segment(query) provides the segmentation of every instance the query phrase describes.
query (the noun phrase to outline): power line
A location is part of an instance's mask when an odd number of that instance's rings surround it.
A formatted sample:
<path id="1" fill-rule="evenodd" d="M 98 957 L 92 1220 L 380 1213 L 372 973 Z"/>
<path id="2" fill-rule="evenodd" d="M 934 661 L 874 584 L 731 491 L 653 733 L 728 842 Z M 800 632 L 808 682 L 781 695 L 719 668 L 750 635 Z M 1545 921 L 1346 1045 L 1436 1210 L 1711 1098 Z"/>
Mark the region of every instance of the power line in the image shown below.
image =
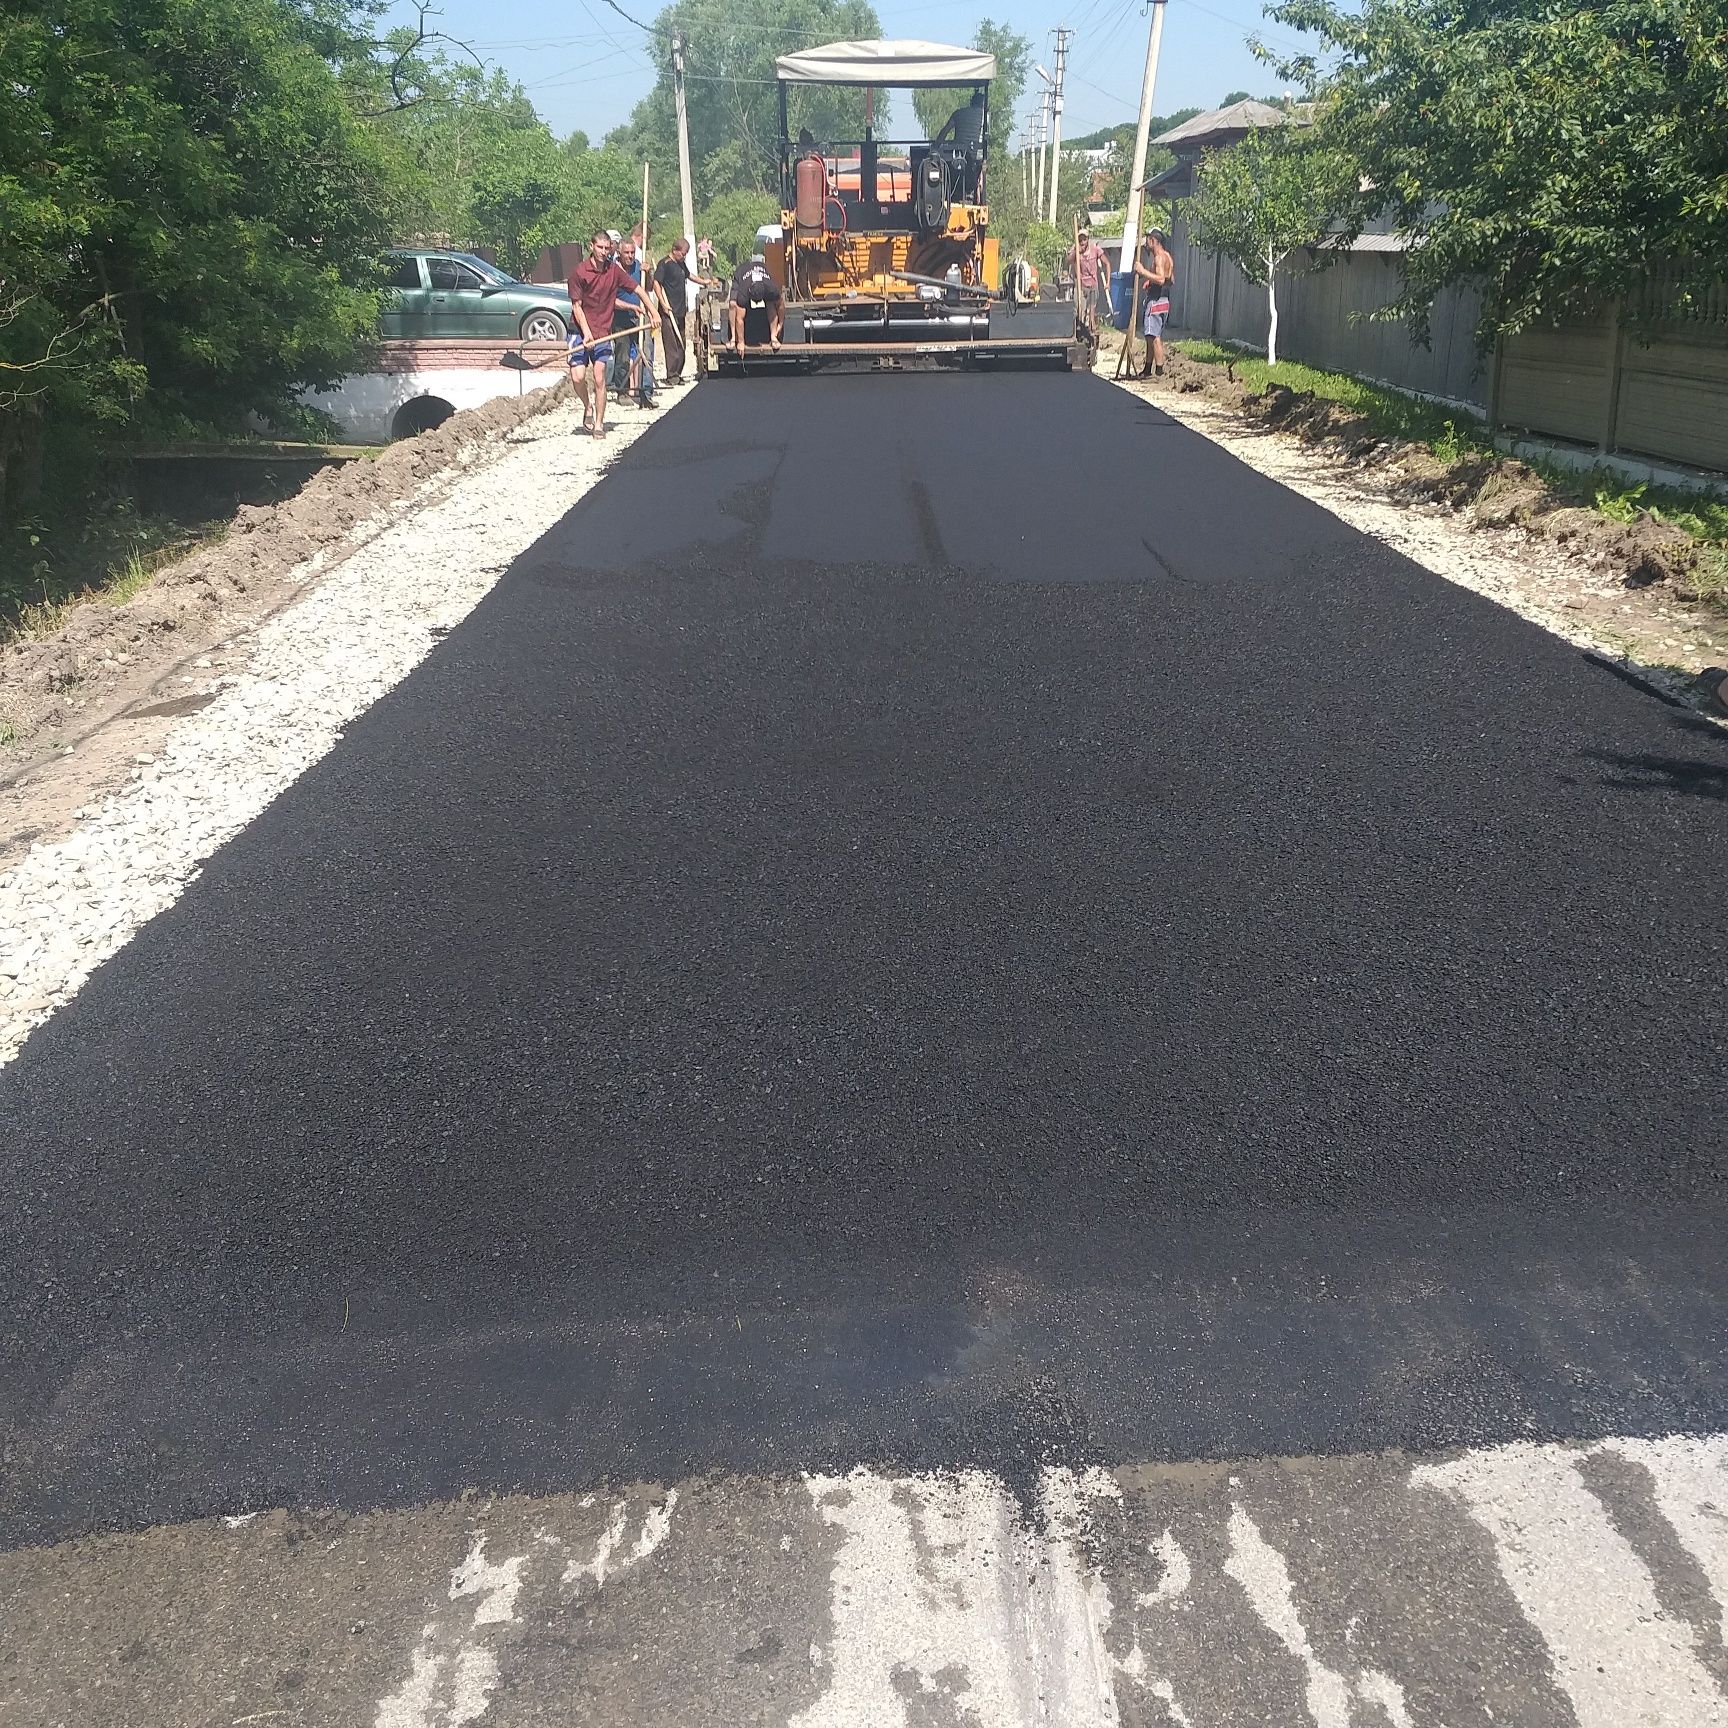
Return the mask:
<path id="1" fill-rule="evenodd" d="M 601 33 L 601 39 L 620 52 L 625 52 L 624 48 L 613 33 L 606 29 L 585 0 L 579 0 L 583 10 Z"/>
<path id="2" fill-rule="evenodd" d="M 566 67 L 544 77 L 522 83 L 522 89 L 529 90 L 548 87 L 560 87 L 560 81 L 567 79 L 571 74 L 629 54 L 629 50 L 622 47 L 614 47 L 611 51 Z M 582 83 L 589 80 L 576 80 Z M 619 75 L 615 73 L 606 76 Z"/>
<path id="3" fill-rule="evenodd" d="M 655 28 L 644 24 L 619 5 L 617 0 L 603 0 L 605 4 L 627 22 L 650 36 L 655 33 Z"/>
<path id="4" fill-rule="evenodd" d="M 1122 96 L 1117 93 L 1106 90 L 1087 79 L 1081 77 L 1076 74 L 1070 73 L 1075 82 L 1081 83 L 1094 92 L 1104 96 L 1113 102 L 1123 106 L 1133 106 L 1132 100 Z"/>
<path id="5" fill-rule="evenodd" d="M 1203 4 L 1198 0 L 1184 0 L 1184 8 L 1199 11 L 1220 21 L 1236 25 L 1245 31 L 1245 41 L 1249 34 L 1281 39 L 1293 49 L 1305 50 L 1308 45 L 1297 38 L 1283 31 L 1266 29 L 1263 24 L 1252 24 Z"/>
<path id="6" fill-rule="evenodd" d="M 696 40 L 717 32 L 721 35 L 747 35 L 810 43 L 823 43 L 833 39 L 832 29 L 774 26 L 738 21 L 712 22 L 698 21 L 685 26 L 686 35 Z M 474 43 L 475 47 L 487 50 L 521 50 L 541 48 L 579 47 L 602 42 L 614 47 L 619 46 L 617 38 L 595 22 L 601 33 L 593 36 L 569 35 L 489 40 Z M 932 4 L 916 8 L 919 14 L 976 7 L 978 0 L 933 0 Z M 663 33 L 660 26 L 644 25 L 610 0 L 605 0 L 606 4 L 646 34 L 658 36 Z"/>
<path id="7" fill-rule="evenodd" d="M 1093 44 L 1081 63 L 1088 65 L 1097 63 L 1108 55 L 1132 17 L 1138 0 L 1123 0 L 1123 4 L 1106 21 L 1093 38 Z"/>

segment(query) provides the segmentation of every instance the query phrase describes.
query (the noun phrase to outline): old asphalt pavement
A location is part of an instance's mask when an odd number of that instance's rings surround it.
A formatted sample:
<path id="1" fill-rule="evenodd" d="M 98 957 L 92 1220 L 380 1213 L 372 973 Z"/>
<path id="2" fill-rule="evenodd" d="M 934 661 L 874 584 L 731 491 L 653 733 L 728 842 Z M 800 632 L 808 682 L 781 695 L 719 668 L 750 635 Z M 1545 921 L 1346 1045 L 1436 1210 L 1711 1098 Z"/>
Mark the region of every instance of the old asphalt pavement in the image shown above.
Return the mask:
<path id="1" fill-rule="evenodd" d="M 164 1579 L 117 1534 L 258 1510 L 306 1531 L 352 1508 L 347 1537 L 444 1519 L 451 1602 L 505 1587 L 467 1553 L 457 1494 L 602 1495 L 593 1512 L 523 1515 L 522 1538 L 645 1560 L 677 1518 L 650 1494 L 606 1546 L 607 1485 L 683 1483 L 685 1510 L 736 1492 L 856 1509 L 868 1482 L 985 1483 L 986 1517 L 1069 1541 L 1049 1484 L 1132 1508 L 1147 1479 L 1218 1496 L 1219 1587 L 1291 1675 L 1289 1701 L 1201 1715 L 1114 1635 L 1116 1703 L 983 1705 L 985 1680 L 920 1657 L 857 1720 L 969 1720 L 913 1711 L 931 1673 L 982 1720 L 1403 1721 L 1470 1721 L 1722 1721 L 1722 1517 L 1655 1516 L 1674 1480 L 1695 1512 L 1728 1484 L 1720 1450 L 1672 1457 L 1649 1442 L 1724 1427 L 1728 1298 L 1722 1250 L 1728 740 L 1524 622 L 1437 579 L 1098 380 L 1020 374 L 704 384 L 512 569 L 472 616 L 42 1030 L 0 1080 L 5 1487 L 0 1595 L 42 1665 L 77 1623 L 29 1607 L 71 1561 Z M 1342 1663 L 1347 1604 L 1290 1635 L 1286 1555 L 1337 1535 L 1362 1566 L 1381 1549 L 1336 1508 L 1378 1470 L 1445 1484 L 1487 1546 L 1450 1575 L 1510 1593 L 1504 1649 L 1442 1615 L 1401 1655 Z M 1558 1471 L 1630 1555 L 1703 1686 L 1621 1639 L 1659 1705 L 1600 1717 L 1494 1542 Z M 429 1653 L 423 1700 L 311 1703 L 336 1654 L 277 1662 L 266 1703 L 284 1721 L 507 1721 L 536 1661 L 525 1633 L 461 1699 L 461 1655 Z M 750 1637 L 697 1691 L 780 1672 L 780 1700 L 714 1719 L 779 1721 L 821 1694 L 826 1611 L 763 1594 Z M 1276 1554 L 1229 1492 L 1253 1459 L 1306 1459 L 1308 1523 Z M 544 1720 L 703 1720 L 702 1702 L 638 1664 L 603 1705 Z M 190 1697 L 251 1590 L 231 1555 L 198 1647 L 152 1697 Z M 1129 1602 L 1172 1599 L 1174 1513 L 1151 1513 Z M 706 1553 L 771 1552 L 791 1513 L 714 1513 Z M 1441 1554 L 1412 1511 L 1384 1552 Z M 183 1535 L 178 1601 L 198 1599 L 197 1543 Z M 1644 1599 L 1601 1568 L 1609 1622 Z M 801 1478 L 875 1470 L 835 1502 Z M 233 1686 L 196 1721 L 250 1718 Z M 1464 1653 L 1442 1679 L 1422 1636 Z"/>

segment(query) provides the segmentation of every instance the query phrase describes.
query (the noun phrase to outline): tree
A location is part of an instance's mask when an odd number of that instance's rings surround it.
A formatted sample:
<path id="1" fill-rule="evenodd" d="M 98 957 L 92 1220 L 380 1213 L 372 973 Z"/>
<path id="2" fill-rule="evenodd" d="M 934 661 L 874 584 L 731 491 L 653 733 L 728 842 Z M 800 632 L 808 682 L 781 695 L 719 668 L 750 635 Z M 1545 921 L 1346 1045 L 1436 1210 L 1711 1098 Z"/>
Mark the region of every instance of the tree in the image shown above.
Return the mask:
<path id="1" fill-rule="evenodd" d="M 1482 289 L 1481 344 L 1526 326 L 1599 310 L 1660 268 L 1673 274 L 1680 303 L 1728 270 L 1728 20 L 1721 0 L 1365 0 L 1359 8 L 1326 0 L 1287 0 L 1271 13 L 1284 26 L 1315 33 L 1337 65 L 1326 85 L 1333 132 L 1356 157 L 1373 191 L 1357 203 L 1353 227 L 1380 208 L 1413 242 L 1402 255 L 1402 297 L 1391 309 L 1424 334 L 1432 297 L 1448 283 L 1471 281 Z M 1310 55 L 1279 67 L 1285 77 L 1314 81 L 1318 61 Z"/>
<path id="2" fill-rule="evenodd" d="M 546 244 L 585 241 L 596 226 L 627 227 L 639 219 L 642 162 L 612 148 L 592 149 L 581 132 L 557 142 L 521 88 L 501 73 L 473 66 L 435 49 L 412 65 L 412 77 L 425 98 L 409 108 L 381 113 L 371 124 L 398 155 L 397 238 L 424 237 L 443 243 L 489 248 L 511 270 L 526 271 Z"/>
<path id="3" fill-rule="evenodd" d="M 548 221 L 539 243 L 552 244 L 574 242 L 585 244 L 598 227 L 615 227 L 626 233 L 640 215 L 641 164 L 617 149 L 601 148 L 567 161 L 559 204 Z"/>
<path id="4" fill-rule="evenodd" d="M 7 101 L 0 105 L 0 305 L 0 361 L 12 367 L 52 360 L 28 374 L 44 388 L 0 408 L 0 522 L 29 506 L 44 472 L 74 491 L 97 437 L 130 430 L 242 425 L 249 414 L 288 411 L 295 384 L 339 376 L 375 324 L 377 252 L 387 236 L 394 194 L 389 169 L 319 47 L 351 9 L 324 0 L 15 0 L 0 19 Z"/>
<path id="5" fill-rule="evenodd" d="M 387 108 L 375 116 L 371 129 L 396 152 L 401 197 L 397 215 L 397 238 L 420 236 L 450 243 L 493 245 L 531 225 L 549 208 L 545 181 L 561 172 L 552 162 L 553 140 L 523 91 L 504 75 L 434 52 L 411 65 L 411 74 L 424 99 L 402 110 Z"/>
<path id="6" fill-rule="evenodd" d="M 548 217 L 558 208 L 564 189 L 563 183 L 573 164 L 561 154 L 548 131 L 542 127 L 512 132 L 496 144 L 478 164 L 471 189 L 469 234 L 473 241 L 492 248 L 505 268 L 521 274 L 531 267 Z"/>
<path id="7" fill-rule="evenodd" d="M 639 102 L 628 123 L 609 136 L 607 143 L 651 164 L 653 176 L 663 184 L 676 185 L 677 153 L 671 41 L 680 29 L 687 40 L 687 97 L 690 143 L 699 196 L 711 200 L 733 189 L 778 193 L 779 120 L 774 61 L 780 54 L 834 40 L 877 36 L 881 29 L 869 0 L 677 0 L 656 14 L 647 47 L 659 73 L 654 88 Z M 821 140 L 860 137 L 864 126 L 865 96 L 861 89 L 806 87 L 792 90 L 789 106 L 792 129 L 806 126 Z"/>
<path id="8" fill-rule="evenodd" d="M 1032 64 L 1033 46 L 1030 40 L 1007 25 L 985 17 L 975 29 L 970 46 L 995 57 L 996 69 L 989 96 L 994 131 L 1006 146 Z M 913 107 L 925 138 L 936 136 L 955 109 L 970 100 L 971 87 L 942 87 L 912 91 Z"/>
<path id="9" fill-rule="evenodd" d="M 1233 261 L 1249 281 L 1267 288 L 1269 317 L 1267 356 L 1269 364 L 1277 364 L 1278 309 L 1276 295 L 1276 271 L 1293 250 L 1318 241 L 1334 214 L 1348 205 L 1355 186 L 1348 160 L 1323 137 L 1305 127 L 1255 129 L 1234 146 L 1206 153 L 1198 173 L 1196 194 L 1186 209 L 1191 232 L 1200 245 Z"/>
<path id="10" fill-rule="evenodd" d="M 721 194 L 697 213 L 698 233 L 714 240 L 719 260 L 732 269 L 747 259 L 755 249 L 756 235 L 761 226 L 777 222 L 781 215 L 778 197 L 772 194 L 737 189 Z"/>

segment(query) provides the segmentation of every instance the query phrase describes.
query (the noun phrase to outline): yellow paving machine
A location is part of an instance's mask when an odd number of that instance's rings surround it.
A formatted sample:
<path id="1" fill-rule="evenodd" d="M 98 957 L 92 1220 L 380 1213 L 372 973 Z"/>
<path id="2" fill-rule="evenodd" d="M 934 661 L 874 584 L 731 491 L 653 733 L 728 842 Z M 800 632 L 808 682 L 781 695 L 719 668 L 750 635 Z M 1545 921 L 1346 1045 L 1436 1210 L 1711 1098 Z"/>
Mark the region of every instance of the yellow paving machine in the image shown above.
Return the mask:
<path id="1" fill-rule="evenodd" d="M 783 370 L 985 367 L 1019 362 L 1083 368 L 1091 362 L 1090 338 L 1071 300 L 1044 296 L 1032 267 L 1020 260 L 1004 265 L 989 229 L 986 177 L 993 55 L 916 40 L 841 41 L 778 58 L 782 222 L 760 241 L 764 266 L 782 294 L 783 326 L 776 349 L 765 307 L 746 314 L 743 347 L 734 347 L 732 321 L 723 295 L 709 302 L 707 334 L 715 366 L 721 374 Z M 861 138 L 817 138 L 804 128 L 792 135 L 789 93 L 800 86 L 848 87 L 865 91 Z M 902 141 L 881 135 L 875 120 L 896 91 L 950 88 L 958 100 L 936 137 Z"/>

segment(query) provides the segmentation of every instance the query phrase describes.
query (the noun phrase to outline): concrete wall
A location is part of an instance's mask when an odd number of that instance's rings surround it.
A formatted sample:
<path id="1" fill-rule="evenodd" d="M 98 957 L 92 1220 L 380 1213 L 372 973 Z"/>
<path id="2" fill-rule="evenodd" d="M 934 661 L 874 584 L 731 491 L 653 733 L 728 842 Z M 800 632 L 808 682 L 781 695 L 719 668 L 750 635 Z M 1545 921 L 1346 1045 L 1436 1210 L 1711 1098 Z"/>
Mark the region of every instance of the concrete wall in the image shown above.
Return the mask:
<path id="1" fill-rule="evenodd" d="M 1503 426 L 1563 438 L 1607 453 L 1621 453 L 1715 471 L 1728 471 L 1728 321 L 1707 319 L 1675 326 L 1647 340 L 1638 340 L 1605 316 L 1595 324 L 1525 332 L 1506 341 L 1502 353 L 1496 421 Z"/>
<path id="2" fill-rule="evenodd" d="M 565 375 L 564 350 L 556 345 L 450 340 L 382 344 L 377 370 L 345 379 L 332 391 L 302 391 L 301 401 L 331 413 L 352 443 L 383 444 L 490 400 L 555 385 Z M 537 369 L 520 373 L 501 364 L 505 352 L 519 353 L 539 364 Z"/>

